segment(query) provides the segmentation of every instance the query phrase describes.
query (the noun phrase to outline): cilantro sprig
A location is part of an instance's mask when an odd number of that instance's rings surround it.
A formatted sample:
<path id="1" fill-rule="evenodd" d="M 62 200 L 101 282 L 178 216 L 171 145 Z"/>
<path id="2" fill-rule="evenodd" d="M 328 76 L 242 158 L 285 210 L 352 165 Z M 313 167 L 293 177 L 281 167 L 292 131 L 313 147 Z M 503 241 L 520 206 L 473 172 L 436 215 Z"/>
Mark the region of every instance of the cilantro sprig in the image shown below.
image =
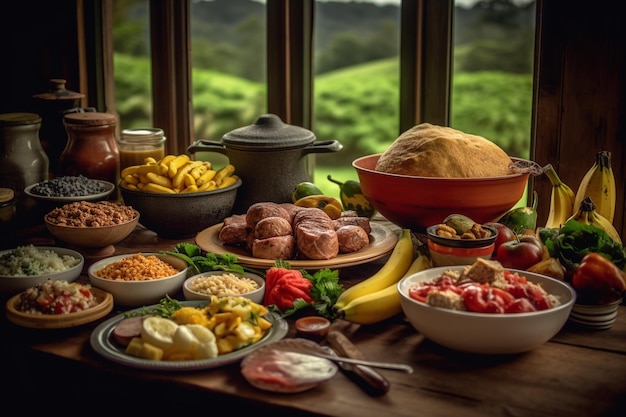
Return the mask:
<path id="1" fill-rule="evenodd" d="M 198 245 L 187 242 L 180 242 L 170 251 L 162 251 L 161 253 L 175 256 L 186 261 L 189 266 L 195 269 L 197 273 L 213 271 L 236 272 L 238 273 L 249 272 L 264 276 L 264 272 L 253 268 L 246 267 L 238 263 L 238 259 L 236 255 L 225 253 L 226 254 L 204 253 Z"/>

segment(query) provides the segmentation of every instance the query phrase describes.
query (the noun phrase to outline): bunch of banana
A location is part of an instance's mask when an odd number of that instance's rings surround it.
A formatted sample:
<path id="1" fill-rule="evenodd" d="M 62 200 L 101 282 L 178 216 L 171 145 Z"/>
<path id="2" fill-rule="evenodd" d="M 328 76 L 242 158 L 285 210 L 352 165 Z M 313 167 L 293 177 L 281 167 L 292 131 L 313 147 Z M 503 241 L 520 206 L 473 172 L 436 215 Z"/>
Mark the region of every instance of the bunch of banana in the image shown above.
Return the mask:
<path id="1" fill-rule="evenodd" d="M 594 163 L 584 176 L 580 184 L 575 197 L 574 208 L 577 209 L 586 197 L 590 197 L 596 207 L 596 211 L 611 223 L 613 223 L 616 203 L 616 189 L 615 180 L 611 164 L 611 152 L 607 151 L 601 151 L 596 153 Z"/>
<path id="2" fill-rule="evenodd" d="M 585 197 L 582 201 L 578 209 L 570 219 L 573 219 L 582 224 L 592 225 L 605 231 L 609 237 L 619 244 L 623 244 L 618 232 L 611 222 L 597 211 L 594 203 L 590 197 Z"/>
<path id="3" fill-rule="evenodd" d="M 544 167 L 544 173 L 549 179 L 552 185 L 550 207 L 548 217 L 545 226 L 547 228 L 560 228 L 574 213 L 574 209 L 575 195 L 572 189 L 566 184 L 562 182 L 552 165 L 549 164 Z"/>
<path id="4" fill-rule="evenodd" d="M 359 324 L 371 324 L 382 321 L 402 312 L 401 301 L 397 287 L 397 283 L 404 277 L 432 266 L 430 259 L 426 254 L 420 252 L 413 260 L 414 251 L 410 230 L 404 229 L 401 237 L 385 265 L 375 274 L 363 281 L 349 288 L 341 294 L 334 307 L 338 317 Z"/>

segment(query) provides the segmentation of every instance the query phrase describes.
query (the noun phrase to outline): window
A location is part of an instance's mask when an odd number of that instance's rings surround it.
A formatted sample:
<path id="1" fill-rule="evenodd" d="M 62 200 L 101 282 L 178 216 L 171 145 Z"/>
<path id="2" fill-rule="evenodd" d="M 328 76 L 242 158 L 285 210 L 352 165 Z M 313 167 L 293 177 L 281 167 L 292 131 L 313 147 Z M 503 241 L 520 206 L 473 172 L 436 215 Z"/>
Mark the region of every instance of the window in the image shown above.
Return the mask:
<path id="1" fill-rule="evenodd" d="M 335 155 L 316 155 L 316 180 L 324 190 L 337 190 L 325 177 L 332 170 L 342 180 L 357 177 L 350 163 L 357 155 L 381 152 L 399 133 L 422 121 L 450 126 L 493 139 L 514 156 L 529 157 L 530 141 L 535 0 L 364 0 L 360 2 L 333 0 L 188 0 L 115 0 L 112 5 L 118 18 L 122 10 L 130 21 L 143 16 L 120 32 L 116 21 L 113 34 L 127 53 L 122 57 L 116 53 L 116 102 L 124 128 L 148 122 L 167 131 L 169 153 L 184 153 L 188 145 L 195 139 L 219 140 L 229 130 L 253 123 L 257 116 L 266 112 L 278 114 L 285 122 L 312 129 L 319 140 L 339 139 L 345 150 Z M 118 101 L 120 85 L 129 93 L 140 87 L 152 94 L 139 99 L 132 95 Z M 121 82 L 120 77 L 127 77 L 134 71 L 138 71 L 134 82 Z M 141 65 L 124 67 L 125 59 L 136 60 Z M 125 117 L 138 113 L 141 117 L 125 124 Z M 363 14 L 355 19 L 355 9 Z"/>

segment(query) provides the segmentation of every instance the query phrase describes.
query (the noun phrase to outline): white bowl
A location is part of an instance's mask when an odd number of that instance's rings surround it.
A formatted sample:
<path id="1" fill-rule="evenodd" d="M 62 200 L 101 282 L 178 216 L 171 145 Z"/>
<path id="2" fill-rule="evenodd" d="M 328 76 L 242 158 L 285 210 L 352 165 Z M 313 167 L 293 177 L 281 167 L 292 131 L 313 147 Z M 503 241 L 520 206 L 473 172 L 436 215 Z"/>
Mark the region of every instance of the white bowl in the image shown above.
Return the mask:
<path id="1" fill-rule="evenodd" d="M 113 263 L 134 255 L 134 253 L 109 257 L 96 262 L 88 268 L 88 273 L 90 281 L 93 286 L 104 290 L 112 294 L 114 299 L 115 304 L 136 307 L 155 304 L 167 295 L 174 298 L 187 277 L 188 269 L 188 264 L 183 260 L 174 256 L 157 253 L 141 253 L 146 256 L 153 255 L 168 263 L 180 271 L 172 276 L 156 279 L 137 281 L 131 281 L 113 280 L 96 276 L 95 272 Z"/>
<path id="2" fill-rule="evenodd" d="M 584 327 L 597 330 L 606 330 L 612 327 L 616 320 L 619 306 L 623 301 L 621 298 L 611 303 L 599 305 L 574 304 L 569 319 L 572 322 Z"/>
<path id="3" fill-rule="evenodd" d="M 432 280 L 438 277 L 446 270 L 461 270 L 465 266 L 447 266 L 428 269 L 402 279 L 398 284 L 403 312 L 415 329 L 429 339 L 443 346 L 460 351 L 481 354 L 513 354 L 531 350 L 545 343 L 558 333 L 567 320 L 575 300 L 575 292 L 570 286 L 563 282 L 541 275 L 524 271 L 510 270 L 527 277 L 528 281 L 541 285 L 549 293 L 559 298 L 561 305 L 545 310 L 527 313 L 499 314 L 478 313 L 434 307 L 413 299 L 407 293 L 412 284 Z"/>
<path id="4" fill-rule="evenodd" d="M 70 282 L 75 281 L 80 275 L 84 266 L 84 258 L 79 252 L 61 247 L 39 246 L 34 246 L 38 251 L 42 251 L 46 250 L 54 252 L 61 256 L 68 255 L 73 257 L 79 259 L 78 264 L 66 270 L 52 273 L 47 273 L 39 275 L 29 276 L 0 275 L 0 292 L 8 294 L 16 294 L 29 288 L 37 285 L 49 279 L 54 280 L 62 280 Z M 12 249 L 4 250 L 0 251 L 0 257 L 13 252 L 18 248 Z"/>
<path id="5" fill-rule="evenodd" d="M 231 294 L 234 296 L 242 296 L 248 298 L 255 303 L 262 304 L 265 291 L 265 280 L 259 275 L 247 272 L 242 273 L 218 271 L 211 271 L 198 274 L 186 279 L 183 285 L 183 291 L 184 295 L 187 300 L 206 300 L 211 298 L 209 291 L 203 292 L 194 291 L 190 288 L 193 281 L 209 276 L 231 274 L 240 277 L 247 277 L 257 282 L 258 288 L 254 291 L 237 294 Z"/>

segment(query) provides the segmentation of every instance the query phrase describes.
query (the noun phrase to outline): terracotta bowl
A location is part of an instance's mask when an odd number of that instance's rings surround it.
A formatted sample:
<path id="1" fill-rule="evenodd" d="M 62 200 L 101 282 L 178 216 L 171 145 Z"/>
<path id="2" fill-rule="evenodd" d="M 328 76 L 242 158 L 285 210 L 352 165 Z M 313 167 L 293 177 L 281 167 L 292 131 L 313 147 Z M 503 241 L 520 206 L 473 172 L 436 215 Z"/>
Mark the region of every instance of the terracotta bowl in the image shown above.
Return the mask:
<path id="1" fill-rule="evenodd" d="M 379 172 L 374 169 L 381 154 L 376 154 L 355 159 L 352 164 L 357 172 L 363 193 L 378 212 L 390 221 L 400 227 L 423 232 L 430 225 L 442 223 L 448 215 L 456 213 L 466 215 L 478 223 L 492 222 L 517 204 L 523 196 L 530 173 L 484 178 L 444 178 L 409 176 Z"/>
<path id="2" fill-rule="evenodd" d="M 125 223 L 110 226 L 92 227 L 76 227 L 53 224 L 44 218 L 45 224 L 50 233 L 59 240 L 77 248 L 87 248 L 96 249 L 109 247 L 123 240 L 134 230 L 138 223 L 140 216 L 138 212 L 135 218 Z"/>

